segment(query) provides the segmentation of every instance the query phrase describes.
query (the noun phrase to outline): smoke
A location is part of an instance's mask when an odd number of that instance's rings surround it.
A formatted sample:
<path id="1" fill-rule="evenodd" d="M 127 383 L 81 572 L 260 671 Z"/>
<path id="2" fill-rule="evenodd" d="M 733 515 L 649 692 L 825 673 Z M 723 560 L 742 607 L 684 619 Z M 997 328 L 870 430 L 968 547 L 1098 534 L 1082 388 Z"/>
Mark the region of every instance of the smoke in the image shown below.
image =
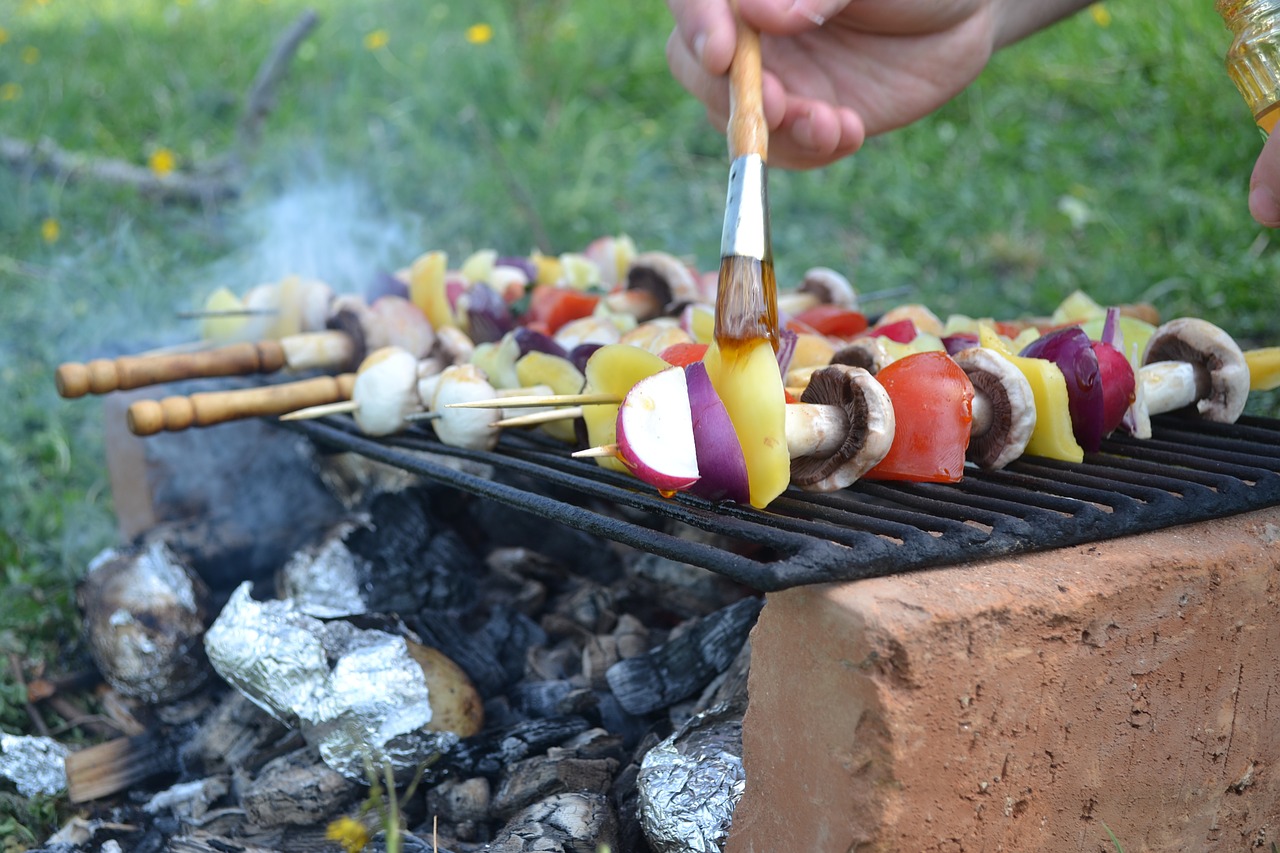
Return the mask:
<path id="1" fill-rule="evenodd" d="M 305 179 L 260 204 L 246 209 L 234 228 L 242 247 L 211 266 L 197 287 L 226 286 L 239 294 L 259 283 L 276 281 L 293 274 L 324 281 L 339 292 L 361 292 L 379 271 L 406 266 L 421 251 L 420 224 L 410 213 L 384 211 L 376 202 L 371 189 L 355 177 L 317 181 Z M 198 289 L 195 300 L 204 298 Z"/>

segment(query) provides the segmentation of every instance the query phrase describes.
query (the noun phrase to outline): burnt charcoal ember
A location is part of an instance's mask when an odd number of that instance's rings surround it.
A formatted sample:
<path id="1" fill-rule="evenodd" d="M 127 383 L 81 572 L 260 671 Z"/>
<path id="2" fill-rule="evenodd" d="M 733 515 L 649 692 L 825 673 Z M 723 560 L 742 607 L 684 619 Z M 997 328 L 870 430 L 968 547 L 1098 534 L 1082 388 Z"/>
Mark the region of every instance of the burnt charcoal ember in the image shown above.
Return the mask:
<path id="1" fill-rule="evenodd" d="M 449 779 L 430 789 L 426 795 L 427 812 L 454 827 L 454 835 L 465 836 L 469 839 L 475 837 L 475 827 L 488 819 L 492 794 L 490 781 L 481 775 L 473 777 Z M 460 826 L 468 831 L 458 832 Z"/>
<path id="2" fill-rule="evenodd" d="M 362 788 L 325 764 L 315 749 L 307 747 L 279 757 L 266 764 L 241 791 L 241 805 L 250 821 L 258 827 L 271 827 L 283 825 L 312 825 L 325 822 L 353 801 Z"/>
<path id="3" fill-rule="evenodd" d="M 591 724 L 584 718 L 576 715 L 525 721 L 504 727 L 487 729 L 474 736 L 462 740 L 439 761 L 427 768 L 424 774 L 424 781 L 431 784 L 449 777 L 483 775 L 494 779 L 507 766 L 530 756 L 540 754 L 589 729 Z"/>
<path id="4" fill-rule="evenodd" d="M 712 571 L 652 554 L 638 554 L 626 564 L 629 578 L 642 588 L 652 600 L 680 618 L 688 618 L 712 612 L 749 595 L 750 591 L 729 579 Z"/>
<path id="5" fill-rule="evenodd" d="M 731 664 L 746 640 L 762 606 L 759 598 L 746 598 L 705 617 L 648 652 L 616 663 L 607 671 L 607 680 L 622 707 L 630 713 L 640 715 L 658 710 L 695 695 Z"/>
<path id="6" fill-rule="evenodd" d="M 576 574 L 607 584 L 622 573 L 622 560 L 611 545 L 601 538 L 494 501 L 481 500 L 471 503 L 471 527 L 484 532 L 491 547 L 529 547 L 548 558 L 563 565 Z M 521 486 L 536 492 L 546 490 L 540 485 L 522 482 Z"/>
<path id="7" fill-rule="evenodd" d="M 179 756 L 185 775 L 206 775 L 244 769 L 252 771 L 273 756 L 272 744 L 300 745 L 301 736 L 268 714 L 240 691 L 227 691 L 208 718 L 179 746 Z"/>
<path id="8" fill-rule="evenodd" d="M 526 649 L 546 642 L 546 633 L 527 616 L 511 611 L 496 609 L 487 614 L 475 613 L 465 616 L 446 611 L 424 609 L 406 620 L 409 627 L 423 639 L 425 643 L 439 649 L 457 663 L 474 683 L 483 696 L 492 696 L 504 692 L 523 676 Z M 479 623 L 473 630 L 468 626 L 473 622 Z"/>
<path id="9" fill-rule="evenodd" d="M 373 499 L 368 510 L 369 525 L 353 531 L 344 541 L 353 554 L 369 562 L 372 576 L 378 580 L 365 592 L 370 610 L 406 614 L 422 609 L 445 609 L 465 607 L 477 598 L 477 579 L 483 572 L 483 563 L 457 532 L 447 527 L 432 515 L 430 493 L 422 489 L 409 489 L 395 495 L 380 495 Z"/>
<path id="10" fill-rule="evenodd" d="M 574 791 L 589 791 L 604 795 L 609 789 L 618 767 L 618 760 L 610 758 L 587 759 L 546 754 L 516 762 L 505 770 L 501 783 L 493 797 L 492 810 L 499 817 L 508 817 L 540 800 L 552 795 Z"/>
<path id="11" fill-rule="evenodd" d="M 94 560 L 76 590 L 77 603 L 83 615 L 84 632 L 91 655 L 105 679 L 120 693 L 152 703 L 170 701 L 191 692 L 204 683 L 209 674 L 201 642 L 208 617 L 208 590 L 193 568 L 163 541 L 155 540 L 137 547 L 103 552 Z"/>
<path id="12" fill-rule="evenodd" d="M 512 817 L 485 849 L 491 853 L 596 853 L 602 848 L 616 848 L 618 821 L 612 805 L 607 797 L 598 793 L 572 792 L 554 795 L 532 805 Z"/>

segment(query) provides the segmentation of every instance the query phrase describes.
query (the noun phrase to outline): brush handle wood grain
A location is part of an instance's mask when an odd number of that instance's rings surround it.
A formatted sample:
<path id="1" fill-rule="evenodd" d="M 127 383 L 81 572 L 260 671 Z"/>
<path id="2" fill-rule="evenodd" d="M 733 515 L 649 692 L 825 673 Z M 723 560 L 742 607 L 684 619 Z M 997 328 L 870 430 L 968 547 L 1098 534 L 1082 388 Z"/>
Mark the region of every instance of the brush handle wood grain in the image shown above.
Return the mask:
<path id="1" fill-rule="evenodd" d="M 166 431 L 181 431 L 192 427 L 207 426 L 252 417 L 277 416 L 308 407 L 350 399 L 355 381 L 355 374 L 342 374 L 337 376 L 322 376 L 300 381 L 229 391 L 207 392 L 134 402 L 127 410 L 127 421 L 130 431 L 136 435 L 147 436 Z"/>
<path id="2" fill-rule="evenodd" d="M 767 163 L 768 129 L 763 107 L 761 46 L 759 33 L 749 27 L 739 18 L 737 24 L 737 37 L 735 53 L 729 70 L 730 96 L 730 114 L 727 132 L 731 160 L 747 154 L 757 154 Z"/>

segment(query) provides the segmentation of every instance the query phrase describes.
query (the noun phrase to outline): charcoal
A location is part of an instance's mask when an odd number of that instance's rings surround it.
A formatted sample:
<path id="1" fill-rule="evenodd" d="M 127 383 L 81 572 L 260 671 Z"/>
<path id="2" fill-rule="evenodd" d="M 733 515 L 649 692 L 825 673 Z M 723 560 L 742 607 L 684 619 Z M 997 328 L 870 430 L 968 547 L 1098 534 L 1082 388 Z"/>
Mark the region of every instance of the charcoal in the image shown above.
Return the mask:
<path id="1" fill-rule="evenodd" d="M 541 753 L 590 728 L 590 723 L 583 717 L 565 716 L 526 721 L 498 729 L 488 729 L 475 736 L 464 739 L 439 762 L 426 770 L 424 777 L 428 783 L 459 774 L 496 777 L 504 767 L 524 758 Z"/>
<path id="2" fill-rule="evenodd" d="M 582 676 L 592 688 L 605 689 L 609 687 L 606 675 L 607 671 L 620 660 L 616 638 L 609 634 L 591 636 L 585 641 L 582 657 Z"/>
<path id="3" fill-rule="evenodd" d="M 618 761 L 611 758 L 589 759 L 548 755 L 537 756 L 516 762 L 507 768 L 500 785 L 493 797 L 492 807 L 495 815 L 507 817 L 551 795 L 573 791 L 588 791 L 603 794 L 608 791 L 618 767 Z"/>
<path id="4" fill-rule="evenodd" d="M 568 679 L 538 680 L 521 682 L 513 687 L 510 695 L 517 708 L 529 717 L 548 717 L 553 715 L 570 694 L 580 689 Z"/>
<path id="5" fill-rule="evenodd" d="M 618 623 L 613 632 L 619 658 L 623 659 L 637 656 L 646 652 L 649 646 L 649 632 L 644 623 L 634 616 L 628 613 L 619 615 Z"/>
<path id="6" fill-rule="evenodd" d="M 548 748 L 548 755 L 553 757 L 568 756 L 584 759 L 613 759 L 620 767 L 625 763 L 626 753 L 622 738 L 606 729 L 597 727 L 583 732 L 567 740 L 560 746 Z"/>
<path id="7" fill-rule="evenodd" d="M 186 775 L 208 775 L 235 769 L 256 769 L 268 745 L 286 739 L 299 743 L 300 738 L 288 737 L 290 730 L 268 714 L 239 691 L 231 690 L 226 693 L 205 722 L 192 735 L 181 742 L 178 753 Z"/>
<path id="8" fill-rule="evenodd" d="M 702 615 L 724 607 L 748 595 L 747 590 L 720 574 L 653 554 L 643 554 L 628 562 L 627 570 L 629 578 L 650 588 L 650 596 L 664 607 L 684 618 Z"/>
<path id="9" fill-rule="evenodd" d="M 691 627 L 645 654 L 619 661 L 607 673 L 608 682 L 623 708 L 633 714 L 646 714 L 695 695 L 731 664 L 745 641 L 762 606 L 760 598 L 746 598 L 700 619 Z"/>
<path id="10" fill-rule="evenodd" d="M 618 819 L 607 797 L 601 794 L 572 792 L 554 795 L 528 807 L 511 818 L 486 849 L 490 853 L 596 853 L 602 848 L 614 849 L 617 845 Z"/>
<path id="11" fill-rule="evenodd" d="M 483 821 L 488 817 L 492 793 L 490 782 L 483 775 L 477 777 L 448 779 L 428 791 L 426 797 L 426 803 L 428 812 L 451 824 Z"/>
<path id="12" fill-rule="evenodd" d="M 477 630 L 468 630 L 466 619 L 452 612 L 423 610 L 408 620 L 410 626 L 427 644 L 439 649 L 453 660 L 466 672 L 482 695 L 489 696 L 503 692 L 523 675 L 526 649 L 545 641 L 545 634 L 532 620 L 521 614 L 505 610 L 491 611 Z"/>
<path id="13" fill-rule="evenodd" d="M 491 545 L 499 547 L 526 547 L 534 549 L 544 556 L 567 567 L 576 574 L 603 583 L 609 583 L 622 573 L 622 560 L 615 550 L 602 539 L 592 535 L 530 513 L 517 510 L 495 501 L 481 500 L 471 504 L 472 518 L 470 525 L 485 532 Z M 539 487 L 532 484 L 532 491 L 538 491 Z"/>
<path id="14" fill-rule="evenodd" d="M 283 825 L 312 825 L 323 822 L 353 800 L 359 787 L 323 762 L 313 748 L 307 747 L 280 757 L 268 763 L 241 792 L 241 804 L 251 822 L 260 827 L 271 827 Z"/>
<path id="15" fill-rule="evenodd" d="M 368 606 L 373 610 L 406 614 L 422 609 L 445 609 L 463 606 L 476 599 L 476 580 L 482 569 L 481 561 L 456 532 L 443 527 L 430 513 L 429 500 L 422 489 L 410 489 L 396 495 L 381 495 L 373 500 L 368 511 L 370 525 L 352 531 L 345 541 L 352 553 L 370 563 L 372 577 L 378 580 L 368 591 Z"/>

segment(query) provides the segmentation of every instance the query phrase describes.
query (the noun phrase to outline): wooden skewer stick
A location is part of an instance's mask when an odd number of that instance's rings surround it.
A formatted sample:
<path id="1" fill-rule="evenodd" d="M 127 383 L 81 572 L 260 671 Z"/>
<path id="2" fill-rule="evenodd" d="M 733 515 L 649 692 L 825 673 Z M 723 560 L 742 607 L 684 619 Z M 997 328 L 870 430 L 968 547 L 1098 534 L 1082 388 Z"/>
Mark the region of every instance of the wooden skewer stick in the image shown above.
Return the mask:
<path id="1" fill-rule="evenodd" d="M 618 458 L 619 452 L 617 444 L 609 444 L 596 447 L 589 448 L 571 453 L 571 457 L 582 459 L 588 458 L 611 457 Z"/>
<path id="2" fill-rule="evenodd" d="M 355 382 L 355 374 L 344 374 L 337 376 L 322 376 L 300 381 L 238 390 L 199 393 L 188 396 L 174 396 L 158 400 L 137 401 L 128 408 L 127 415 L 129 428 L 135 435 L 146 436 L 165 431 L 179 431 L 196 426 L 207 426 L 238 419 L 260 416 L 278 416 L 307 407 L 349 399 Z"/>
<path id="3" fill-rule="evenodd" d="M 59 394 L 65 398 L 75 398 L 90 394 L 103 394 L 187 379 L 272 373 L 287 367 L 295 370 L 316 369 L 340 369 L 349 365 L 356 355 L 354 340 L 343 331 L 329 330 L 288 336 L 279 340 L 239 343 L 196 352 L 180 352 L 93 360 L 87 363 L 67 362 L 57 368 L 55 380 Z"/>
<path id="4" fill-rule="evenodd" d="M 446 408 L 532 408 L 554 406 L 579 406 L 584 405 L 619 404 L 623 401 L 617 395 L 600 393 L 538 395 L 503 397 L 492 399 L 450 404 Z"/>
<path id="5" fill-rule="evenodd" d="M 490 426 L 495 429 L 516 427 L 535 426 L 565 420 L 570 420 L 583 416 L 583 406 L 557 408 L 546 411 L 505 418 L 494 423 Z"/>
<path id="6" fill-rule="evenodd" d="M 279 420 L 286 421 L 313 419 L 335 414 L 342 414 L 355 412 L 359 408 L 359 404 L 353 400 L 342 400 L 318 405 L 280 414 Z"/>

